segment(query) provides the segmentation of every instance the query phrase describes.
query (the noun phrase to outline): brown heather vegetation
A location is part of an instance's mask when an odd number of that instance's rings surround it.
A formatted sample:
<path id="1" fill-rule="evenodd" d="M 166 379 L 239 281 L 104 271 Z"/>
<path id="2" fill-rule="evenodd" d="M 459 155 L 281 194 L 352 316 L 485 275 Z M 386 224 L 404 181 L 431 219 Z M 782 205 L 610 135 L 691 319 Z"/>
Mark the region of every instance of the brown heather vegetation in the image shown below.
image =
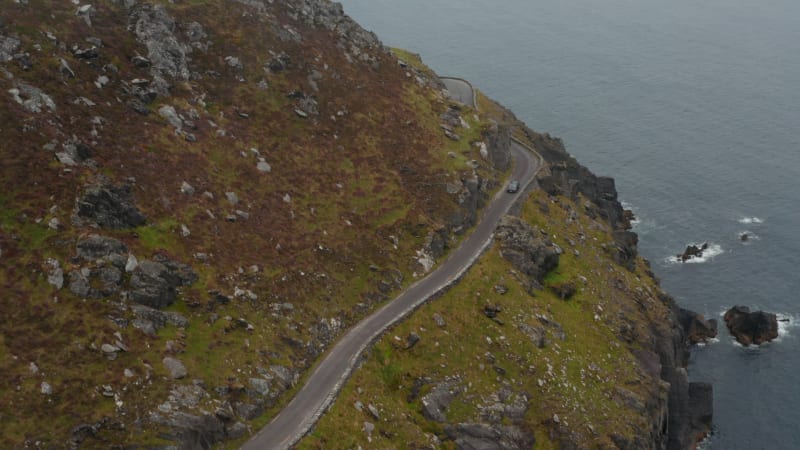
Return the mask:
<path id="1" fill-rule="evenodd" d="M 3 3 L 0 34 L 20 39 L 19 52 L 29 52 L 32 64 L 28 71 L 11 61 L 3 65 L 8 75 L 0 76 L 0 283 L 0 448 L 63 447 L 78 424 L 108 422 L 86 446 L 106 447 L 118 443 L 163 444 L 159 429 L 146 420 L 175 385 L 201 380 L 211 393 L 216 386 L 242 387 L 259 366 L 278 364 L 300 371 L 314 362 L 303 345 L 320 318 L 338 318 L 348 327 L 374 307 L 378 285 L 387 270 L 398 270 L 407 284 L 418 267 L 413 257 L 431 231 L 440 229 L 458 206 L 457 195 L 448 194 L 443 185 L 473 173 L 467 162 L 480 158 L 471 141 L 480 139 L 488 124 L 463 111 L 472 128 L 458 144 L 445 140 L 438 117 L 450 104 L 430 78 L 399 66 L 395 57 L 380 47 L 365 50 L 375 62 L 354 59 L 337 33 L 296 20 L 285 1 L 267 7 L 269 21 L 249 6 L 233 1 L 160 2 L 178 25 L 200 22 L 210 43 L 208 51 L 192 50 L 188 67 L 199 76 L 174 81 L 170 96 L 157 96 L 145 117 L 128 108 L 122 86 L 136 78 L 151 78 L 149 70 L 133 66 L 130 58 L 148 53 L 132 31 L 123 2 L 95 1 L 90 28 L 70 2 L 34 0 Z M 130 318 L 119 295 L 100 300 L 78 298 L 65 287 L 59 291 L 46 282 L 45 258 L 57 258 L 66 274 L 79 267 L 74 258 L 77 239 L 96 232 L 122 240 L 140 260 L 161 253 L 192 266 L 201 279 L 183 291 L 170 310 L 184 314 L 191 324 L 183 330 L 168 325 L 155 337 L 110 321 L 112 317 Z M 131 230 L 102 230 L 72 224 L 73 205 L 85 186 L 101 179 L 131 184 L 136 205 L 147 218 L 147 224 Z M 52 96 L 58 110 L 29 113 L 7 93 L 21 80 Z M 73 138 L 90 146 L 92 163 L 65 168 L 44 145 L 56 140 L 56 150 Z M 187 141 L 157 113 L 161 105 L 170 105 L 187 118 L 191 109 L 198 111 L 194 142 Z M 175 341 L 189 374 L 185 380 L 170 380 L 161 364 L 167 340 Z M 302 119 L 295 112 L 294 90 L 315 96 L 320 115 Z M 258 294 L 258 300 L 233 299 L 229 304 L 214 304 L 209 289 L 232 296 L 235 286 Z M 105 359 L 98 348 L 113 340 L 118 331 L 129 349 L 112 362 Z M 102 40 L 97 59 L 83 60 L 70 53 L 71 46 L 90 47 L 87 36 Z M 292 60 L 287 70 L 272 73 L 264 67 L 281 51 Z M 271 303 L 293 303 L 292 315 L 272 314 Z M 303 37 L 299 42 L 279 38 L 277 31 L 289 27 Z M 271 166 L 270 173 L 258 172 L 255 147 Z M 253 331 L 232 327 L 226 316 L 252 324 Z M 308 80 L 312 68 L 322 74 L 316 93 Z M 76 77 L 66 77 L 59 70 L 61 57 L 68 62 Z M 241 72 L 226 64 L 225 56 L 237 56 L 243 65 Z M 250 216 L 230 223 L 225 218 L 239 208 Z M 191 196 L 180 193 L 183 180 L 197 189 Z M 225 192 L 235 192 L 240 202 L 235 207 L 226 200 Z M 477 172 L 489 180 L 497 175 L 483 165 Z M 43 380 L 52 385 L 53 395 L 39 393 Z M 101 393 L 109 385 L 122 406 Z M 93 83 L 101 74 L 111 81 L 100 89 Z M 202 400 L 211 411 L 222 399 Z M 90 98 L 94 107 L 76 103 L 78 97 Z M 61 222 L 57 230 L 47 228 L 52 217 Z M 269 85 L 264 91 L 256 85 L 263 79 Z M 181 224 L 192 232 L 182 237 Z"/>

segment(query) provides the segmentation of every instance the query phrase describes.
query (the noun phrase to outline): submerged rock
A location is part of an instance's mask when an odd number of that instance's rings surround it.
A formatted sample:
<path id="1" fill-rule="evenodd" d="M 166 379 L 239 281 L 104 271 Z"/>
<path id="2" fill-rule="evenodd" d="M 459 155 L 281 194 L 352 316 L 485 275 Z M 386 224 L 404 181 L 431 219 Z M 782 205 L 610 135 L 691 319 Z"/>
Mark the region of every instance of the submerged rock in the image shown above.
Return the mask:
<path id="1" fill-rule="evenodd" d="M 724 319 L 729 330 L 739 343 L 745 346 L 753 344 L 758 345 L 772 340 L 778 337 L 778 327 L 776 314 L 760 311 L 750 312 L 750 308 L 743 306 L 734 306 L 725 313 Z"/>

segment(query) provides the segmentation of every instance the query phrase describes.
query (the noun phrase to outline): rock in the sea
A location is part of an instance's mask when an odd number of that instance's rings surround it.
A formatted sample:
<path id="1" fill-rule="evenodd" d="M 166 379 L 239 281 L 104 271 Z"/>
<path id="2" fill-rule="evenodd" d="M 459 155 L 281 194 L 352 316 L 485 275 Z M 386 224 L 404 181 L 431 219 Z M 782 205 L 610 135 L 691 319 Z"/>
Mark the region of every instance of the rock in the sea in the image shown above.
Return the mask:
<path id="1" fill-rule="evenodd" d="M 136 227 L 145 224 L 145 218 L 133 203 L 133 196 L 129 185 L 117 186 L 107 183 L 88 186 L 85 190 L 83 196 L 77 200 L 75 209 L 78 217 L 89 219 L 102 228 L 121 229 Z"/>
<path id="2" fill-rule="evenodd" d="M 179 360 L 175 358 L 171 357 L 166 357 L 161 361 L 173 379 L 179 379 L 183 378 L 187 375 L 187 371 L 183 363 Z"/>
<path id="3" fill-rule="evenodd" d="M 703 256 L 703 252 L 708 249 L 708 243 L 704 243 L 699 246 L 693 244 L 688 246 L 682 254 L 677 255 L 678 261 L 685 262 L 694 258 L 700 258 Z"/>
<path id="4" fill-rule="evenodd" d="M 744 306 L 734 306 L 725 313 L 724 319 L 729 330 L 736 340 L 746 347 L 752 344 L 759 345 L 772 340 L 778 337 L 778 327 L 776 314 L 759 311 L 751 312 L 749 308 Z"/>

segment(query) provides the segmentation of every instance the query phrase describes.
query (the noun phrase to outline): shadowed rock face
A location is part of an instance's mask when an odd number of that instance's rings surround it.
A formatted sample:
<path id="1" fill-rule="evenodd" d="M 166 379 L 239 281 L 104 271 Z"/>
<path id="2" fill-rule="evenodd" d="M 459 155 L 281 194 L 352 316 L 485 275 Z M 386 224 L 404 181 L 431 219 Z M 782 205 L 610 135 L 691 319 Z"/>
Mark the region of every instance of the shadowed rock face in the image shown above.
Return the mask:
<path id="1" fill-rule="evenodd" d="M 558 266 L 561 249 L 550 241 L 538 230 L 525 223 L 519 218 L 512 216 L 505 216 L 498 225 L 496 236 L 499 243 L 503 257 L 512 263 L 516 269 L 528 276 L 532 283 L 532 287 L 538 287 L 547 273 Z"/>
<path id="2" fill-rule="evenodd" d="M 133 203 L 133 196 L 129 185 L 117 186 L 107 183 L 97 184 L 86 188 L 82 197 L 76 201 L 76 213 L 78 217 L 88 219 L 94 222 L 102 228 L 117 229 L 133 228 L 145 224 L 144 216 Z"/>
<path id="3" fill-rule="evenodd" d="M 752 344 L 759 345 L 763 343 L 768 342 L 778 337 L 777 316 L 773 313 L 768 313 L 761 311 L 750 312 L 749 307 L 739 306 L 734 306 L 725 313 L 724 319 L 728 328 L 731 333 L 742 345 L 747 346 Z"/>
<path id="4" fill-rule="evenodd" d="M 706 320 L 703 315 L 681 308 L 679 310 L 679 320 L 682 327 L 686 332 L 688 340 L 691 344 L 695 344 L 706 341 L 717 336 L 717 321 L 713 319 Z"/>
<path id="5" fill-rule="evenodd" d="M 477 423 L 462 423 L 455 426 L 450 426 L 446 427 L 445 432 L 448 438 L 454 441 L 457 449 L 464 450 L 505 450 L 528 449 L 533 447 L 535 440 L 533 436 L 516 426 L 493 426 Z"/>

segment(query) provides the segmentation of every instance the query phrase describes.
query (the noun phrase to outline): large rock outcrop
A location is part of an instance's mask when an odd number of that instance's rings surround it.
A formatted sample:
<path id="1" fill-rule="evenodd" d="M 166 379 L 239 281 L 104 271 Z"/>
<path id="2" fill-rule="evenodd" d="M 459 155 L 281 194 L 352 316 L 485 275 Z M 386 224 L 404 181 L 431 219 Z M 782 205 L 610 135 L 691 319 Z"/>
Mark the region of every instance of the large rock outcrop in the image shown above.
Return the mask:
<path id="1" fill-rule="evenodd" d="M 105 182 L 85 187 L 83 195 L 76 201 L 75 210 L 76 216 L 80 219 L 88 219 L 101 228 L 120 229 L 133 228 L 144 224 L 146 220 L 144 216 L 133 203 L 133 194 L 130 185 L 115 185 Z"/>
<path id="2" fill-rule="evenodd" d="M 518 270 L 527 276 L 530 281 L 530 288 L 539 289 L 546 274 L 558 266 L 561 249 L 547 238 L 545 233 L 523 222 L 520 218 L 512 216 L 504 216 L 498 226 L 495 235 L 500 247 L 501 254 Z"/>
<path id="3" fill-rule="evenodd" d="M 745 346 L 754 345 L 759 345 L 772 340 L 778 337 L 778 327 L 776 314 L 759 311 L 751 312 L 749 308 L 744 306 L 734 306 L 726 312 L 723 317 L 730 332 L 736 339 L 740 343 Z"/>

